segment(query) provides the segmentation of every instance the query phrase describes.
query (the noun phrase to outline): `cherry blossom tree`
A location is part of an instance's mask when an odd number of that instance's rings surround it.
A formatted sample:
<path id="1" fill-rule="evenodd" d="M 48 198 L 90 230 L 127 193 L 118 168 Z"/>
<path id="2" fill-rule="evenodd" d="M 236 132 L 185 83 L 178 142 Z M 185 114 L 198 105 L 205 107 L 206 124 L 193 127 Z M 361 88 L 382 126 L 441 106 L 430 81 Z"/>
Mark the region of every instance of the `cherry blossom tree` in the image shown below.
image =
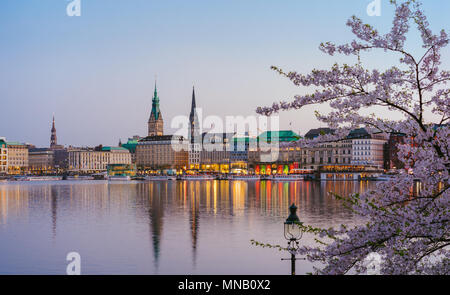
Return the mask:
<path id="1" fill-rule="evenodd" d="M 294 96 L 293 100 L 276 103 L 269 107 L 257 107 L 257 113 L 269 116 L 282 110 L 299 109 L 308 105 L 328 103 L 332 110 L 326 114 L 316 113 L 318 120 L 337 130 L 334 134 L 322 135 L 312 141 L 298 141 L 301 146 L 315 145 L 322 142 L 337 141 L 346 137 L 352 129 L 364 126 L 371 133 L 381 132 L 385 133 L 400 132 L 406 135 L 404 144 L 399 145 L 398 157 L 412 173 L 399 173 L 389 181 L 377 183 L 376 188 L 363 193 L 346 196 L 334 195 L 357 214 L 364 216 L 367 223 L 355 226 L 342 225 L 338 228 L 321 229 L 310 225 L 298 224 L 305 232 L 316 234 L 316 246 L 301 246 L 295 254 L 304 255 L 310 262 L 320 262 L 321 267 L 314 267 L 314 274 L 325 274 L 368 273 L 366 258 L 375 254 L 382 258 L 378 270 L 383 274 L 450 274 L 450 240 L 449 229 L 450 209 L 449 152 L 450 140 L 448 124 L 450 117 L 450 89 L 445 86 L 450 80 L 450 72 L 440 69 L 442 49 L 450 42 L 445 30 L 434 35 L 419 1 L 391 1 L 395 11 L 392 28 L 387 34 L 381 34 L 373 27 L 354 16 L 346 22 L 356 37 L 350 44 L 338 45 L 329 42 L 321 44 L 320 49 L 328 55 L 342 54 L 356 59 L 355 65 L 335 64 L 328 70 L 314 70 L 307 75 L 294 72 L 286 72 L 276 66 L 271 68 L 291 80 L 295 85 L 314 88 L 311 94 Z M 386 54 L 398 55 L 400 63 L 385 70 L 370 70 L 363 67 L 362 55 L 379 49 Z M 417 57 L 405 48 L 406 37 L 412 27 L 416 27 L 421 37 L 423 51 Z M 362 115 L 363 111 L 376 107 L 402 114 L 402 120 L 390 120 L 374 115 Z M 413 192 L 413 186 L 421 188 Z"/>

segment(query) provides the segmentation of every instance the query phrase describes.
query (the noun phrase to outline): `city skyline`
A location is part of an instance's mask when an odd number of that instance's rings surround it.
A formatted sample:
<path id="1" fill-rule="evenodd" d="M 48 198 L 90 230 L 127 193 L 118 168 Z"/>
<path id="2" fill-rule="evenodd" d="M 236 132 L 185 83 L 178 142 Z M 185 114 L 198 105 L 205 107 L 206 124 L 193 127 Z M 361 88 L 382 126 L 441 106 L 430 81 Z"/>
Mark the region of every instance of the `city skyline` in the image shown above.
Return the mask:
<path id="1" fill-rule="evenodd" d="M 450 23 L 445 12 L 450 10 L 450 1 L 425 0 L 245 0 L 212 1 L 100 0 L 3 0 L 0 5 L 0 247 L 0 275 L 165 275 L 155 281 L 168 292 L 208 293 L 257 291 L 278 293 L 279 286 L 300 287 L 299 275 L 330 276 L 356 275 L 433 276 L 450 274 L 450 218 Z M 280 284 L 276 276 L 291 274 Z"/>
<path id="2" fill-rule="evenodd" d="M 392 16 L 392 7 L 382 0 L 382 16 L 368 17 L 365 8 L 370 1 L 347 1 L 341 4 L 330 1 L 318 1 L 311 3 L 300 1 L 285 1 L 283 5 L 250 1 L 245 3 L 232 2 L 209 4 L 194 1 L 187 4 L 182 2 L 162 3 L 151 1 L 136 1 L 132 7 L 125 2 L 117 3 L 82 1 L 82 16 L 69 18 L 65 13 L 66 1 L 51 2 L 31 1 L 24 3 L 8 1 L 2 4 L 0 36 L 4 41 L 0 51 L 0 60 L 3 70 L 0 75 L 0 92 L 3 107 L 8 110 L 0 119 L 0 135 L 12 140 L 31 143 L 37 146 L 47 146 L 52 114 L 55 113 L 58 127 L 58 143 L 65 145 L 81 146 L 112 145 L 134 135 L 147 135 L 146 122 L 150 113 L 154 76 L 158 74 L 158 93 L 160 97 L 161 111 L 166 119 L 164 133 L 174 133 L 170 126 L 170 119 L 178 115 L 188 116 L 192 84 L 196 86 L 198 105 L 202 107 L 204 115 L 232 115 L 255 116 L 255 107 L 270 104 L 275 100 L 287 99 L 303 91 L 269 69 L 272 64 L 289 70 L 308 71 L 314 67 L 326 68 L 336 61 L 345 62 L 343 58 L 327 57 L 316 49 L 321 41 L 337 41 L 351 35 L 350 30 L 342 26 L 353 13 L 386 30 L 390 24 L 386 20 Z M 291 129 L 303 135 L 311 128 L 324 127 L 315 120 L 312 108 L 290 113 L 282 113 L 279 129 Z M 450 4 L 429 0 L 423 6 L 432 19 L 431 27 L 449 29 L 444 16 L 438 13 Z M 369 63 L 387 65 L 395 59 L 381 54 Z M 443 53 L 444 61 L 450 56 L 448 48 Z M 448 67 L 448 60 L 444 62 L 444 67 Z"/>

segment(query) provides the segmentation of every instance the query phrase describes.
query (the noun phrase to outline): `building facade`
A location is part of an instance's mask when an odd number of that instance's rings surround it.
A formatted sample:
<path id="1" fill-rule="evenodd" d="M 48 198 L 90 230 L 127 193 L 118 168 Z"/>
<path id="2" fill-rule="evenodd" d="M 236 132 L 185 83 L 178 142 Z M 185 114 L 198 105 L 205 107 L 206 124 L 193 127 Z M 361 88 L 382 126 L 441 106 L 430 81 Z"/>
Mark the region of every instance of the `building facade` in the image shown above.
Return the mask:
<path id="1" fill-rule="evenodd" d="M 347 139 L 338 142 L 328 143 L 323 143 L 313 147 L 307 147 L 302 150 L 302 168 L 306 169 L 319 170 L 325 166 L 348 166 L 352 165 L 352 141 Z"/>
<path id="2" fill-rule="evenodd" d="M 384 169 L 384 155 L 385 145 L 387 142 L 387 138 L 386 134 L 378 133 L 380 134 L 370 134 L 363 128 L 362 128 L 351 131 L 348 138 L 352 140 L 352 164 L 359 165 L 374 166 L 380 169 Z"/>
<path id="3" fill-rule="evenodd" d="M 28 157 L 29 166 L 28 171 L 34 174 L 45 174 L 54 172 L 54 165 L 53 167 L 54 159 L 54 154 L 53 150 L 46 148 L 34 148 L 29 150 Z"/>
<path id="4" fill-rule="evenodd" d="M 230 173 L 237 174 L 247 174 L 249 171 L 249 152 L 252 145 L 256 145 L 256 139 L 249 137 L 247 133 L 244 137 L 238 137 L 236 136 L 232 138 L 230 153 Z"/>
<path id="5" fill-rule="evenodd" d="M 315 146 L 302 149 L 302 163 L 301 167 L 304 169 L 334 171 L 348 171 L 366 169 L 363 167 L 369 167 L 379 169 L 383 169 L 384 153 L 386 141 L 386 136 L 383 134 L 377 134 L 371 135 L 363 128 L 359 128 L 351 131 L 347 137 L 339 141 L 333 142 L 320 143 Z M 311 129 L 304 137 L 311 140 L 321 135 L 334 134 L 334 130 L 329 128 Z"/>
<path id="6" fill-rule="evenodd" d="M 67 170 L 68 166 L 68 152 L 67 148 L 55 148 L 57 149 L 52 149 L 54 157 L 53 160 L 53 165 L 55 169 L 59 172 L 61 172 Z"/>
<path id="7" fill-rule="evenodd" d="M 165 135 L 161 136 L 151 136 L 141 139 L 136 146 L 136 165 L 142 170 L 178 169 L 186 169 L 188 162 L 188 145 L 182 136 L 172 135 Z"/>
<path id="8" fill-rule="evenodd" d="M 106 172 L 109 164 L 131 164 L 131 154 L 127 149 L 118 147 L 101 147 L 96 149 L 88 148 L 77 148 L 68 150 L 68 170 L 73 173 L 91 173 Z"/>
<path id="9" fill-rule="evenodd" d="M 121 147 L 103 147 L 102 150 L 104 152 L 109 152 L 109 155 L 108 164 L 132 164 L 132 159 L 131 154 L 128 149 Z"/>
<path id="10" fill-rule="evenodd" d="M 202 133 L 202 146 L 200 154 L 200 171 L 212 172 L 229 173 L 230 171 L 232 143 L 232 139 L 235 133 Z"/>
<path id="11" fill-rule="evenodd" d="M 28 169 L 29 162 L 28 147 L 24 144 L 17 142 L 7 142 L 8 150 L 8 174 L 15 175 L 25 173 Z"/>
<path id="12" fill-rule="evenodd" d="M 253 166 L 259 163 L 279 163 L 289 161 L 289 158 L 299 158 L 299 151 L 294 148 L 290 148 L 291 144 L 300 139 L 300 136 L 291 130 L 283 130 L 279 131 L 266 131 L 262 133 L 254 140 L 249 140 L 248 156 L 249 164 Z"/>

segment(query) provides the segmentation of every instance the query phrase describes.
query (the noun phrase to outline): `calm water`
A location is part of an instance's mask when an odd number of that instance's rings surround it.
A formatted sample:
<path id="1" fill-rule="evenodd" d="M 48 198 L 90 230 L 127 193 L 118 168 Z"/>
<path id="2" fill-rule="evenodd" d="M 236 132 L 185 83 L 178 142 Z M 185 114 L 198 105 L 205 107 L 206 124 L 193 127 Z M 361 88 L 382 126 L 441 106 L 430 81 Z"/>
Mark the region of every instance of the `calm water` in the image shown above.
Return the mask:
<path id="1" fill-rule="evenodd" d="M 65 274 L 67 265 L 66 254 L 76 250 L 81 256 L 81 274 L 289 274 L 291 262 L 279 260 L 289 255 L 275 250 L 258 248 L 250 244 L 251 239 L 284 245 L 283 223 L 287 216 L 289 204 L 296 202 L 300 219 L 308 224 L 327 227 L 344 223 L 353 224 L 361 221 L 326 192 L 333 191 L 343 195 L 358 191 L 363 191 L 375 184 L 367 182 L 297 182 L 185 181 L 111 183 L 100 181 L 59 181 L 55 182 L 13 182 L 0 184 L 0 274 Z M 297 274 L 312 270 L 308 262 L 297 261 Z M 312 243 L 311 236 L 304 236 L 300 243 Z"/>

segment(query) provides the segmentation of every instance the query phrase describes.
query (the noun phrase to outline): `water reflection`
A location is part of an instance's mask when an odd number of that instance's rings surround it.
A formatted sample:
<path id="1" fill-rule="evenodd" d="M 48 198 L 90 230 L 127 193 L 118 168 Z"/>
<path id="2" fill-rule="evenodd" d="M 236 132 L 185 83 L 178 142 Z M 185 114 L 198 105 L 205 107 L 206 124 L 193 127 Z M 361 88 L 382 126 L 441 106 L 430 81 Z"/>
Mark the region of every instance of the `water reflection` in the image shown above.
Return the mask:
<path id="1" fill-rule="evenodd" d="M 249 240 L 253 238 L 283 242 L 282 224 L 287 215 L 289 204 L 296 203 L 299 208 L 298 214 L 303 222 L 318 226 L 329 226 L 357 221 L 351 212 L 343 207 L 341 203 L 327 193 L 332 191 L 343 196 L 368 189 L 374 184 L 367 182 L 275 182 L 213 181 L 174 181 L 122 183 L 59 181 L 44 183 L 12 183 L 0 185 L 0 273 L 63 273 L 65 269 L 64 262 L 58 255 L 79 248 L 85 261 L 84 273 L 106 274 L 125 273 L 171 274 L 186 273 L 229 273 L 255 274 L 264 273 L 283 274 L 279 272 L 286 267 L 279 263 L 273 252 L 264 252 L 251 246 Z M 34 249 L 28 260 L 21 259 L 29 244 Z M 32 268 L 33 261 L 39 261 L 39 267 Z"/>

